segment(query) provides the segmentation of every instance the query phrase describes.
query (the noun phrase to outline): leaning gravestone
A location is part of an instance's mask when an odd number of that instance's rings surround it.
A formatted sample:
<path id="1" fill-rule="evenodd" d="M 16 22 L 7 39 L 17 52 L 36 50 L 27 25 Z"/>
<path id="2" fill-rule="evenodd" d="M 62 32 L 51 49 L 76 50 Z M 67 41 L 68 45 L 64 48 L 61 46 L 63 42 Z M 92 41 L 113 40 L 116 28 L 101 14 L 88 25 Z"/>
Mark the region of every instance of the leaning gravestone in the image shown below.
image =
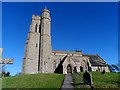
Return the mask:
<path id="1" fill-rule="evenodd" d="M 91 78 L 90 74 L 86 71 L 85 72 L 83 75 L 83 79 L 85 84 L 90 84 L 91 85 L 92 84 L 91 79 Z"/>
<path id="2" fill-rule="evenodd" d="M 90 72 L 89 74 L 86 70 L 85 73 L 83 75 L 83 79 L 85 84 L 89 85 L 92 89 L 93 90 L 94 88 L 92 85 L 92 76 L 90 74 Z"/>

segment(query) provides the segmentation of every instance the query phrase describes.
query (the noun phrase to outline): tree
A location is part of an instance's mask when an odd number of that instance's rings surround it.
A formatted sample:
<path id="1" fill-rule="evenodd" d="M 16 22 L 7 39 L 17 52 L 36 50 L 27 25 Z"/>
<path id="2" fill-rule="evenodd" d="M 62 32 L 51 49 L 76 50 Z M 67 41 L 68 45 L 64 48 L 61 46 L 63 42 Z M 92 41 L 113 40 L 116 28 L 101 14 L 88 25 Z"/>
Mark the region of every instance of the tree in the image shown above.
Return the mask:
<path id="1" fill-rule="evenodd" d="M 118 64 L 111 64 L 110 66 L 109 64 L 109 68 L 111 72 L 120 72 L 120 68 Z"/>
<path id="2" fill-rule="evenodd" d="M 7 71 L 6 76 L 10 76 L 10 72 L 8 72 Z"/>
<path id="3" fill-rule="evenodd" d="M 7 72 L 7 73 L 4 71 L 2 71 L 2 77 L 6 77 L 10 76 L 10 72 Z"/>

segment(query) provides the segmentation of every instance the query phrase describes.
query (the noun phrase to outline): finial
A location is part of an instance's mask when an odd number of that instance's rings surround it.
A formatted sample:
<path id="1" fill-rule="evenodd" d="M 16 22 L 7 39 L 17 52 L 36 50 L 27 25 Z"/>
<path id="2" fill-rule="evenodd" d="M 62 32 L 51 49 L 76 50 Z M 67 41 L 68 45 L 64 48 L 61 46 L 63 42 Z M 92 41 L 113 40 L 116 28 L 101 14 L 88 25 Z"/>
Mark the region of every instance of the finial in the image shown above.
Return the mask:
<path id="1" fill-rule="evenodd" d="M 46 12 L 46 10 L 49 14 L 51 12 L 48 10 L 46 4 L 45 7 L 42 11 L 42 12 Z"/>
<path id="2" fill-rule="evenodd" d="M 47 6 L 45 4 L 45 9 L 47 9 Z"/>

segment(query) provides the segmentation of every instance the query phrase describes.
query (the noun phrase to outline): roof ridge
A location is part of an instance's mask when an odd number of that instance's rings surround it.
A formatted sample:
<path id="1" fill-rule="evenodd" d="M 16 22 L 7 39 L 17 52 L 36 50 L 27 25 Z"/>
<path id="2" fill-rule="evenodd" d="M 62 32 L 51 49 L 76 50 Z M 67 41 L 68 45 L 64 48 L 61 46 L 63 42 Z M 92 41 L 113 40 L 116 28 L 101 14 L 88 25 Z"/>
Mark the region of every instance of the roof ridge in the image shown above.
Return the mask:
<path id="1" fill-rule="evenodd" d="M 98 56 L 95 54 L 84 54 L 82 55 L 91 56 Z"/>

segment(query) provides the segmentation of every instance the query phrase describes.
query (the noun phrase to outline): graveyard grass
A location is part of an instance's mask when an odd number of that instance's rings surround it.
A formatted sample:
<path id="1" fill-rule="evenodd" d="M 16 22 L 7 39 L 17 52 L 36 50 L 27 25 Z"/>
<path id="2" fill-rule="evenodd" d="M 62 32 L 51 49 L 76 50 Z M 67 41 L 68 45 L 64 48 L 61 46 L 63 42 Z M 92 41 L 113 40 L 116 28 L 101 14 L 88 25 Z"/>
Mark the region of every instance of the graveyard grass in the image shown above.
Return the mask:
<path id="1" fill-rule="evenodd" d="M 3 88 L 57 88 L 55 89 L 60 88 L 61 85 L 63 80 L 64 76 L 63 74 L 32 74 L 30 75 L 22 75 L 18 76 L 6 77 L 2 79 L 2 84 Z"/>
<path id="2" fill-rule="evenodd" d="M 118 77 L 120 77 L 120 73 L 118 73 L 106 72 L 105 74 L 101 74 L 101 72 L 90 72 L 88 73 L 92 74 L 92 76 L 93 84 L 94 88 L 120 88 L 119 85 L 120 87 L 120 81 Z M 82 84 L 84 85 L 80 85 L 81 81 L 82 83 L 83 81 L 82 77 L 84 72 L 79 73 L 73 74 L 72 73 L 73 83 L 75 88 L 86 88 L 86 85 Z"/>

